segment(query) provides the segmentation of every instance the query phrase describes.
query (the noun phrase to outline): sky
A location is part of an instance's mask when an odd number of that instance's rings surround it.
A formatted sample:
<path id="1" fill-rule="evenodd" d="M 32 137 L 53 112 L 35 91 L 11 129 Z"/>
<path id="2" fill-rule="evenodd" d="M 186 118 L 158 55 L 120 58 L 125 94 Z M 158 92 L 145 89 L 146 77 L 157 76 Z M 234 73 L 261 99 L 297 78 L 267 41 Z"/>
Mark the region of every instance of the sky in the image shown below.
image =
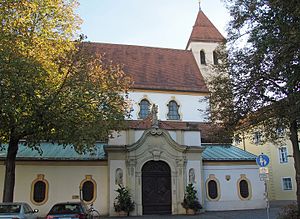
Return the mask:
<path id="1" fill-rule="evenodd" d="M 188 40 L 195 22 L 197 14 L 199 10 L 199 5 L 198 0 L 79 0 L 80 4 L 77 11 L 83 21 L 80 32 L 88 36 L 87 41 L 97 42 L 136 45 L 158 47 L 181 49 L 185 49 Z M 221 0 L 201 0 L 201 9 L 222 34 L 226 37 L 226 27 L 229 20 L 229 14 Z"/>

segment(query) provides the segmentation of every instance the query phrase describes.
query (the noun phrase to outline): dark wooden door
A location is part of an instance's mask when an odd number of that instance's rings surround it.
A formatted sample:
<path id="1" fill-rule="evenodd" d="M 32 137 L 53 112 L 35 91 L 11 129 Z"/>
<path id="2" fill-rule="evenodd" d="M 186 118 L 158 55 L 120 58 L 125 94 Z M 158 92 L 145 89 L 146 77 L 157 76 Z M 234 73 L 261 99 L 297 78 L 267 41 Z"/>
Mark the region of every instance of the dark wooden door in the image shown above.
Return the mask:
<path id="1" fill-rule="evenodd" d="M 162 161 L 149 161 L 143 166 L 142 171 L 142 194 L 143 214 L 171 214 L 172 209 L 171 204 L 171 173 L 170 168 L 168 164 Z"/>

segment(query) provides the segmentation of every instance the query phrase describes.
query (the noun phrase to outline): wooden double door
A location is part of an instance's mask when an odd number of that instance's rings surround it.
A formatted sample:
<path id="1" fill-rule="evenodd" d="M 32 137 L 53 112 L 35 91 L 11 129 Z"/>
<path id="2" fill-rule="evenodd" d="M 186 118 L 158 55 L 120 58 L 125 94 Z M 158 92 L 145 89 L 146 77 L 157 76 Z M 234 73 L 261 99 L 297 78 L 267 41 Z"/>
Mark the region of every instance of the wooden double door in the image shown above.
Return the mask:
<path id="1" fill-rule="evenodd" d="M 142 197 L 143 213 L 144 215 L 155 214 L 171 214 L 172 210 L 172 204 L 171 181 L 171 172 L 170 168 L 168 164 L 162 161 L 150 161 L 145 163 L 142 169 Z"/>

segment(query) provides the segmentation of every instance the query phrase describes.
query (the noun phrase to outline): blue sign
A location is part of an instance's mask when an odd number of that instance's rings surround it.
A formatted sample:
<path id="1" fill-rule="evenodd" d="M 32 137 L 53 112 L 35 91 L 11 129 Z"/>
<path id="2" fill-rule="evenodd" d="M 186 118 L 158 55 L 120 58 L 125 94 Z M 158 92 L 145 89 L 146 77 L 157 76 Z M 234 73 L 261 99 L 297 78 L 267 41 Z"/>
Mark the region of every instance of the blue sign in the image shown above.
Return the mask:
<path id="1" fill-rule="evenodd" d="M 261 167 L 265 167 L 269 164 L 269 160 L 270 161 L 268 156 L 263 154 L 260 154 L 256 159 L 256 163 Z"/>

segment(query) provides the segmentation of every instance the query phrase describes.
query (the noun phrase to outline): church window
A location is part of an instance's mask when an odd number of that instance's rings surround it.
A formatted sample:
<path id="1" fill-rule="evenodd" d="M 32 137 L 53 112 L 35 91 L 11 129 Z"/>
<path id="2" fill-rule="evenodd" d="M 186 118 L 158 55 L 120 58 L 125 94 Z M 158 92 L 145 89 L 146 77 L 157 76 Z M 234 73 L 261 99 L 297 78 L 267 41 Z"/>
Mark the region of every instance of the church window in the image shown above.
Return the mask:
<path id="1" fill-rule="evenodd" d="M 245 174 L 241 174 L 241 178 L 238 181 L 238 193 L 241 200 L 249 200 L 251 197 L 251 188 L 250 181 L 246 178 Z"/>
<path id="2" fill-rule="evenodd" d="M 206 62 L 205 53 L 202 49 L 200 52 L 200 63 L 204 65 L 206 65 Z"/>
<path id="3" fill-rule="evenodd" d="M 36 205 L 42 205 L 47 202 L 48 196 L 48 185 L 49 187 L 47 180 L 44 179 L 44 175 L 42 174 L 38 174 L 37 179 L 36 179 L 32 182 L 31 191 L 31 202 L 35 204 Z"/>
<path id="4" fill-rule="evenodd" d="M 218 55 L 216 51 L 213 51 L 213 61 L 214 65 L 218 65 Z"/>
<path id="5" fill-rule="evenodd" d="M 86 175 L 86 178 L 81 182 L 80 186 L 81 198 L 84 202 L 89 203 L 91 203 L 95 201 L 96 197 L 96 182 L 93 180 L 91 175 Z"/>
<path id="6" fill-rule="evenodd" d="M 168 117 L 168 119 L 173 120 L 179 120 L 180 118 L 180 116 L 178 112 L 179 108 L 179 105 L 175 102 L 177 101 L 173 101 L 173 100 L 169 102 L 168 107 L 169 110 L 167 115 Z"/>
<path id="7" fill-rule="evenodd" d="M 150 104 L 148 100 L 147 99 L 143 99 L 142 101 L 141 99 L 140 105 L 139 103 L 140 107 L 139 118 L 143 119 L 147 117 L 149 115 L 150 109 Z"/>
<path id="8" fill-rule="evenodd" d="M 211 174 L 206 182 L 206 188 L 207 198 L 212 201 L 218 201 L 220 198 L 220 190 L 219 181 L 215 178 L 214 174 Z"/>
<path id="9" fill-rule="evenodd" d="M 287 149 L 286 147 L 280 147 L 279 150 L 279 157 L 280 163 L 286 163 L 288 162 L 288 158 Z"/>

